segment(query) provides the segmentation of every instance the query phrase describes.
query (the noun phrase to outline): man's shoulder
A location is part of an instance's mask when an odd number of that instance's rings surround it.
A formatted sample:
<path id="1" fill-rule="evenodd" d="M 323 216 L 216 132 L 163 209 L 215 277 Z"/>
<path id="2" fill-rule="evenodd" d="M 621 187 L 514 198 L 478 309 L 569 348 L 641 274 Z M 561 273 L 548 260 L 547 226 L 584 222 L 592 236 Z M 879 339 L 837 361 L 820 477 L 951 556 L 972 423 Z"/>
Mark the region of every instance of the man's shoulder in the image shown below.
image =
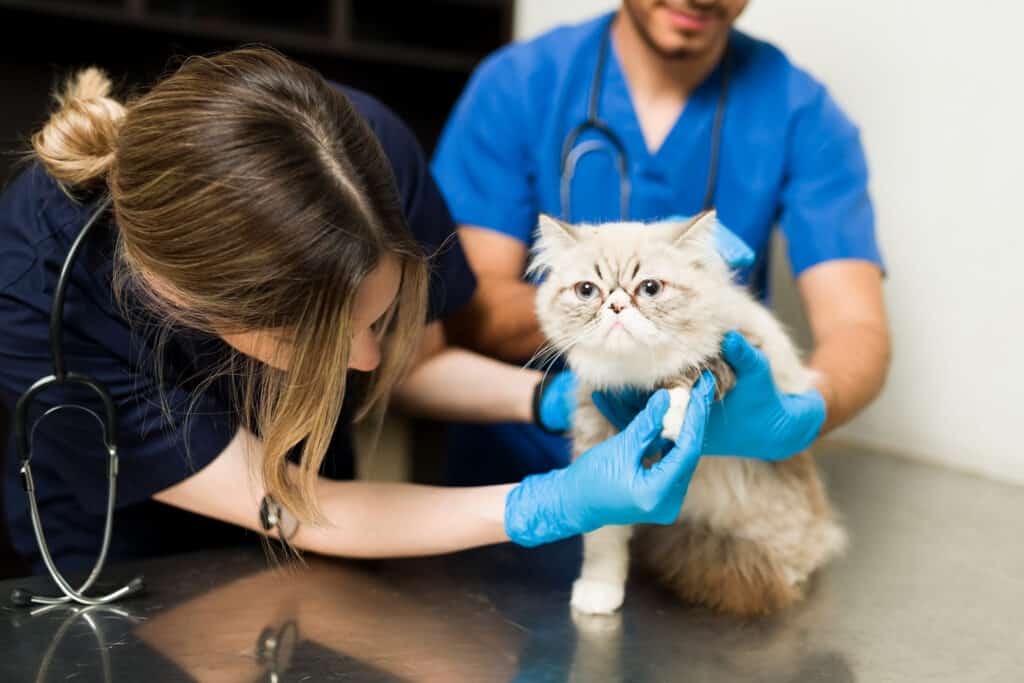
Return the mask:
<path id="1" fill-rule="evenodd" d="M 769 96 L 785 98 L 790 101 L 811 99 L 824 90 L 824 85 L 806 69 L 794 63 L 782 49 L 770 42 L 735 29 L 730 37 L 730 48 L 737 72 L 740 77 L 760 86 L 757 91 Z"/>

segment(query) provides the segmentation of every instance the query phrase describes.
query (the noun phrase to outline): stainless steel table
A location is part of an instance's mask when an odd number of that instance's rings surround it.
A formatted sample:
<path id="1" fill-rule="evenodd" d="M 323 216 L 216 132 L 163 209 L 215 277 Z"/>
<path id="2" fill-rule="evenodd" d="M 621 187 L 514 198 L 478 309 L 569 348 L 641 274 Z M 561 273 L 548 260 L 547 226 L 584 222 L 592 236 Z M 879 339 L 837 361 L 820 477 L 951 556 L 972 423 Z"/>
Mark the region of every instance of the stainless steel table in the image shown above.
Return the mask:
<path id="1" fill-rule="evenodd" d="M 80 612 L 62 608 L 35 616 L 14 607 L 0 607 L 0 681 L 299 681 L 761 681 L 765 682 L 1024 681 L 1024 490 L 874 454 L 826 446 L 822 461 L 834 499 L 851 530 L 852 550 L 815 580 L 807 602 L 775 618 L 743 622 L 679 604 L 640 577 L 633 578 L 621 616 L 575 620 L 568 608 L 568 590 L 579 559 L 577 541 L 531 551 L 503 546 L 438 558 L 379 562 L 351 562 L 309 557 L 307 567 L 270 568 L 260 546 L 144 562 L 148 591 L 114 608 Z M 114 567 L 110 576 L 129 578 L 137 567 Z M 20 581 L 0 583 L 3 597 Z"/>

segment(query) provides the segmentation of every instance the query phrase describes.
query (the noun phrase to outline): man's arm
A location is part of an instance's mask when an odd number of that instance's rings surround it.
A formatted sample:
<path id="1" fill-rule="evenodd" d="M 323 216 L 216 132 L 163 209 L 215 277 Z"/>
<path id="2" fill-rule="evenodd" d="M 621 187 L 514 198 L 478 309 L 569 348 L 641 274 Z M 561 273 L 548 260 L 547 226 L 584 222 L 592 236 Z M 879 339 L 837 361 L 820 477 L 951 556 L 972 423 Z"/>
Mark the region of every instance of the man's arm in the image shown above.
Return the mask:
<path id="1" fill-rule="evenodd" d="M 472 226 L 459 226 L 459 237 L 468 260 L 477 277 L 477 288 L 471 303 L 446 322 L 446 329 L 453 343 L 510 362 L 521 363 L 535 354 L 546 341 L 540 329 L 535 310 L 536 287 L 521 280 L 528 256 L 527 246 L 517 239 L 493 230 Z"/>
<path id="2" fill-rule="evenodd" d="M 847 422 L 876 397 L 884 384 L 891 358 L 890 339 L 881 283 L 882 275 L 879 266 L 866 261 L 850 260 L 832 260 L 809 268 L 798 277 L 797 282 L 811 328 L 815 346 L 809 365 L 820 373 L 818 388 L 827 403 L 827 417 L 822 433 Z"/>

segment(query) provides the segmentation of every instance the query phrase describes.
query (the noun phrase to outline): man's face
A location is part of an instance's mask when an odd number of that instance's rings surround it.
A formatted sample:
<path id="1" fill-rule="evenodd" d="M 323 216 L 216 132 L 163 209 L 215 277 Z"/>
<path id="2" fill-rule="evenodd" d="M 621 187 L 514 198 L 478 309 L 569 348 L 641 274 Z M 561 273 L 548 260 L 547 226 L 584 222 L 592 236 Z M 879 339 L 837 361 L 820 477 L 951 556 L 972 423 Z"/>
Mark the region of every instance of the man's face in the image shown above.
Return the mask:
<path id="1" fill-rule="evenodd" d="M 733 23 L 747 5 L 748 0 L 623 0 L 623 9 L 647 44 L 665 58 L 686 58 L 699 57 L 721 44 Z"/>

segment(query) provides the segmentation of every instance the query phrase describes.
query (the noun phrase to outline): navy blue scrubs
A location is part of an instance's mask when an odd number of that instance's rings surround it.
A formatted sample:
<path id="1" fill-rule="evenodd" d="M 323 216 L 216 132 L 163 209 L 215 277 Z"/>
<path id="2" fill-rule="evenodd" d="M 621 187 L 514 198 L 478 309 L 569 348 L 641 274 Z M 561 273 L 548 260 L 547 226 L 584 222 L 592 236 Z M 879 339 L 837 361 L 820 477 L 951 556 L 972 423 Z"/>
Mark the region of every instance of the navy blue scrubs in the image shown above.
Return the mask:
<path id="1" fill-rule="evenodd" d="M 67 295 L 64 322 L 64 343 L 68 369 L 93 376 L 108 387 L 118 408 L 120 469 L 111 559 L 120 560 L 229 544 L 255 534 L 153 501 L 152 495 L 193 475 L 219 455 L 235 434 L 239 420 L 231 409 L 230 390 L 222 381 L 203 386 L 229 351 L 220 339 L 182 330 L 174 330 L 161 354 L 154 354 L 154 335 L 145 312 L 119 306 L 112 293 L 114 226 L 109 219 L 89 239 L 77 261 Z M 95 209 L 95 200 L 73 202 L 37 164 L 23 172 L 0 196 L 0 398 L 11 412 L 18 396 L 37 379 L 52 372 L 48 341 L 48 317 L 57 276 L 72 242 Z M 52 552 L 62 570 L 91 566 L 100 547 L 107 492 L 107 462 L 97 423 L 85 412 L 64 409 L 43 421 L 33 440 L 32 463 L 44 528 Z M 454 223 L 432 178 L 424 154 L 409 129 L 391 111 L 366 94 L 339 86 L 373 129 L 391 163 L 408 224 L 426 254 L 431 255 L 430 320 L 443 319 L 469 301 L 476 284 L 458 241 L 451 239 Z M 21 485 L 12 428 L 4 463 L 6 518 L 14 547 L 38 571 L 43 571 Z M 353 401 L 349 400 L 323 465 L 323 476 L 347 480 L 355 475 L 348 423 Z M 83 399 L 65 392 L 44 394 L 33 416 L 59 402 Z"/>

